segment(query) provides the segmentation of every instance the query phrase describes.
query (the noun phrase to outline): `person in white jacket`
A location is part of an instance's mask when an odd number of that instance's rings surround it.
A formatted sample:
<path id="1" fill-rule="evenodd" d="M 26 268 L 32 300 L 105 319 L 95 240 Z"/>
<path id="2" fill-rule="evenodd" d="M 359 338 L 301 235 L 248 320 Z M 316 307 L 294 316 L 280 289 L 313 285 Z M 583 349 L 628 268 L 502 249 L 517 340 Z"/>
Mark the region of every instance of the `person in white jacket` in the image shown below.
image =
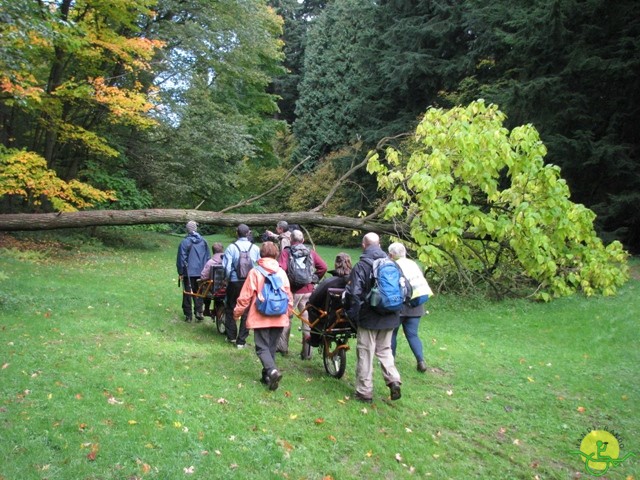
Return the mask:
<path id="1" fill-rule="evenodd" d="M 425 314 L 424 302 L 433 294 L 418 264 L 412 260 L 406 257 L 406 248 L 401 243 L 395 242 L 388 247 L 389 255 L 400 267 L 405 277 L 408 281 L 412 288 L 412 300 L 409 304 L 405 304 L 400 314 L 400 319 L 403 330 L 408 342 L 417 362 L 417 370 L 420 372 L 426 372 L 428 367 L 424 359 L 423 344 L 418 335 L 421 317 Z M 395 358 L 399 325 L 393 331 L 391 347 Z"/>

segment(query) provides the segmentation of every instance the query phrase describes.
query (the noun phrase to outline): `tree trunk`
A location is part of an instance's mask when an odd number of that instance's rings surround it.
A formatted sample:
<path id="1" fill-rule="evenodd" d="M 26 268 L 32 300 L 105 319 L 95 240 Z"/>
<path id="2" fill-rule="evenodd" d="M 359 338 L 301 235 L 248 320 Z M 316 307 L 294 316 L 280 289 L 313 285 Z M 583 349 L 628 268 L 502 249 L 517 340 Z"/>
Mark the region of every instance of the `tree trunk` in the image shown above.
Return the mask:
<path id="1" fill-rule="evenodd" d="M 205 224 L 234 227 L 241 223 L 251 226 L 271 226 L 282 220 L 295 224 L 322 226 L 340 229 L 367 231 L 400 236 L 401 226 L 387 223 L 382 223 L 363 218 L 355 218 L 312 212 L 294 212 L 259 214 L 236 214 L 190 210 L 166 209 L 127 210 L 115 210 L 85 211 L 36 214 L 8 214 L 0 215 L 0 231 L 29 231 L 84 227 L 171 223 L 184 223 L 190 220 Z"/>

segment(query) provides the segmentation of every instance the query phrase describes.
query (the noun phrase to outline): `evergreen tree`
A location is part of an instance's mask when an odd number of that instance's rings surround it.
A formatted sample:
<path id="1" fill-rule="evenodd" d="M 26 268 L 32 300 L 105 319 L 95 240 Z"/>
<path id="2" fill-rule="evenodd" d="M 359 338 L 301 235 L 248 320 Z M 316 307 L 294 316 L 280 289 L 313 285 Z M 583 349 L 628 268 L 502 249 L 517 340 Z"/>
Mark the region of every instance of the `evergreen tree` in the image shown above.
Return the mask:
<path id="1" fill-rule="evenodd" d="M 294 124 L 294 132 L 299 143 L 298 156 L 303 157 L 309 155 L 316 158 L 333 150 L 358 141 L 363 131 L 365 99 L 363 93 L 367 83 L 372 80 L 362 66 L 362 40 L 369 37 L 372 24 L 375 5 L 371 0 L 338 0 L 328 5 L 309 30 L 304 65 L 304 76 L 300 86 L 300 97 L 296 106 L 296 120 Z"/>
<path id="2" fill-rule="evenodd" d="M 548 161 L 560 166 L 570 186 L 574 200 L 585 204 L 598 214 L 597 227 L 605 239 L 620 238 L 628 248 L 640 251 L 640 214 L 634 206 L 640 203 L 640 160 L 638 156 L 639 134 L 636 126 L 640 120 L 640 59 L 637 46 L 640 36 L 640 3 L 630 0 L 576 2 L 569 0 L 502 2 L 478 0 L 470 2 L 465 17 L 466 29 L 474 35 L 469 54 L 476 70 L 461 86 L 461 102 L 481 97 L 498 104 L 509 116 L 509 124 L 534 123 L 549 149 Z"/>

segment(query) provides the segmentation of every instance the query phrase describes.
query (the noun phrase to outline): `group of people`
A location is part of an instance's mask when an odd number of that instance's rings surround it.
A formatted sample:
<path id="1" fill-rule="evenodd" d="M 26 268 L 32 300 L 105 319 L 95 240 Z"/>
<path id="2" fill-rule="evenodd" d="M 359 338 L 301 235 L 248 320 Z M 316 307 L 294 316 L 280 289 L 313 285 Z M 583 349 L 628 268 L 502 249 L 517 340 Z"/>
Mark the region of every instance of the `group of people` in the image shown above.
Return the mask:
<path id="1" fill-rule="evenodd" d="M 211 258 L 206 240 L 197 231 L 197 224 L 191 220 L 186 227 L 188 233 L 178 248 L 177 269 L 185 288 L 182 305 L 185 321 L 191 321 L 193 312 L 199 322 L 209 311 L 202 298 L 189 294 L 189 289 L 196 292 L 199 278 L 208 278 L 212 266 L 223 266 L 226 283 L 225 314 L 226 340 L 240 349 L 245 348 L 249 332 L 253 329 L 256 354 L 262 364 L 261 381 L 271 390 L 277 390 L 283 375 L 276 366 L 276 353 L 288 354 L 292 315 L 295 309 L 308 321 L 307 304 L 323 309 L 329 288 L 344 288 L 343 303 L 345 313 L 357 326 L 355 399 L 367 403 L 373 402 L 373 368 L 375 358 L 379 361 L 385 383 L 389 389 L 392 401 L 401 398 L 401 377 L 395 365 L 397 335 L 401 325 L 417 363 L 417 371 L 427 371 L 422 344 L 418 335 L 419 320 L 425 313 L 424 304 L 413 306 L 405 303 L 400 311 L 382 313 L 370 305 L 368 297 L 373 285 L 373 260 L 389 257 L 395 261 L 406 279 L 412 284 L 426 285 L 426 290 L 414 291 L 414 295 L 432 293 L 418 265 L 406 257 L 406 248 L 400 243 L 391 243 L 388 254 L 381 249 L 379 236 L 372 232 L 366 234 L 362 241 L 362 253 L 358 262 L 353 266 L 349 254 L 338 253 L 330 278 L 322 279 L 327 272 L 327 265 L 315 251 L 304 245 L 304 234 L 299 230 L 289 231 L 287 221 L 278 222 L 276 232 L 266 231 L 260 246 L 252 242 L 250 227 L 241 223 L 236 230 L 236 240 L 225 248 L 219 242 L 213 245 Z M 288 306 L 284 314 L 266 315 L 259 310 L 257 301 L 270 274 L 277 277 L 288 299 Z M 307 322 L 302 322 L 302 359 L 309 359 L 317 342 Z M 312 272 L 312 276 L 305 275 L 304 268 Z"/>

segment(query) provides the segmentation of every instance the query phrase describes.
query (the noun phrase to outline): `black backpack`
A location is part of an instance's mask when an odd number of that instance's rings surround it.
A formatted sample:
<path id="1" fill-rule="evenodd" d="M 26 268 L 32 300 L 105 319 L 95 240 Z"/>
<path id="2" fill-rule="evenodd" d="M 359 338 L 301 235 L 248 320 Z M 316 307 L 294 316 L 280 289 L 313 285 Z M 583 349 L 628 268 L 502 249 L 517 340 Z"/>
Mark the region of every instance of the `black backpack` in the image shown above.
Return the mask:
<path id="1" fill-rule="evenodd" d="M 292 289 L 299 289 L 313 282 L 315 269 L 310 249 L 302 244 L 285 247 L 289 249 L 289 253 L 287 267 L 287 273 Z"/>
<path id="2" fill-rule="evenodd" d="M 239 257 L 237 262 L 235 266 L 235 270 L 238 280 L 245 280 L 247 277 L 249 272 L 253 267 L 253 262 L 251 258 L 249 253 L 254 244 L 251 244 L 248 250 L 242 251 L 235 241 L 234 243 L 235 247 L 239 250 Z"/>

